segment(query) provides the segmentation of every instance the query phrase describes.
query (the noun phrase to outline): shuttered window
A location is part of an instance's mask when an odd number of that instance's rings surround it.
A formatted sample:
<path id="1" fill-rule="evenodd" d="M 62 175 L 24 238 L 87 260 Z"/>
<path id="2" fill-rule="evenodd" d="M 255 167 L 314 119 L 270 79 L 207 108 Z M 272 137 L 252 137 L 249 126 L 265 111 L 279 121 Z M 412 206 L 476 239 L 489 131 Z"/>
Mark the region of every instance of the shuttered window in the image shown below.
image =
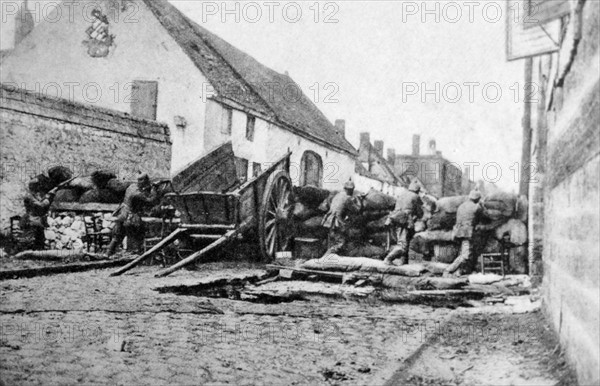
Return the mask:
<path id="1" fill-rule="evenodd" d="M 251 142 L 254 141 L 255 124 L 256 118 L 253 116 L 248 115 L 247 119 L 246 130 L 246 139 Z"/>
<path id="2" fill-rule="evenodd" d="M 232 133 L 232 117 L 233 113 L 232 109 L 225 107 L 224 106 L 222 111 L 221 128 L 221 132 L 222 134 L 231 135 Z"/>
<path id="3" fill-rule="evenodd" d="M 132 87 L 131 102 L 131 114 L 135 117 L 150 120 L 156 120 L 157 112 L 157 104 L 158 82 L 154 81 L 149 81 L 135 80 Z"/>

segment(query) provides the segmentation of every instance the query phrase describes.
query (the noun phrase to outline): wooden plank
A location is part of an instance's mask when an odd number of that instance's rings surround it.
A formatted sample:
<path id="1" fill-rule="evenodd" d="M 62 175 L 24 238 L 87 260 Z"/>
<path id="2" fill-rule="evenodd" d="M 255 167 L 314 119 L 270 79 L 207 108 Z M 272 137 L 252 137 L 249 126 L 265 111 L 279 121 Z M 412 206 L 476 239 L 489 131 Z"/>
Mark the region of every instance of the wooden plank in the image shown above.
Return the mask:
<path id="1" fill-rule="evenodd" d="M 345 274 L 340 272 L 322 271 L 311 270 L 292 267 L 272 265 L 267 265 L 265 268 L 275 270 L 291 270 L 295 272 L 318 275 L 343 279 Z"/>
<path id="2" fill-rule="evenodd" d="M 172 242 L 182 233 L 186 232 L 186 229 L 179 228 L 174 231 L 168 236 L 149 250 L 125 266 L 118 270 L 112 273 L 110 276 L 117 276 L 123 274 L 137 265 L 141 262 L 149 257 L 154 253 L 158 251 Z"/>
<path id="3" fill-rule="evenodd" d="M 232 143 L 228 142 L 206 155 L 201 157 L 182 168 L 172 179 L 173 183 L 174 189 L 181 193 L 196 191 L 201 191 L 222 192 L 230 189 L 237 184 L 237 178 Z"/>
<path id="4" fill-rule="evenodd" d="M 85 204 L 79 203 L 71 203 L 63 202 L 61 203 L 53 203 L 50 209 L 52 211 L 59 212 L 63 211 L 76 212 L 104 212 L 111 213 L 117 210 L 120 204 L 86 203 Z"/>
<path id="5" fill-rule="evenodd" d="M 230 230 L 235 229 L 235 225 L 210 224 L 181 224 L 179 227 L 181 228 L 197 230 Z"/>
<path id="6" fill-rule="evenodd" d="M 9 280 L 19 278 L 26 278 L 51 275 L 55 274 L 79 272 L 98 269 L 112 268 L 126 264 L 132 261 L 132 259 L 121 259 L 117 260 L 113 260 L 88 263 L 79 263 L 56 266 L 23 269 L 4 271 L 0 271 L 0 280 Z"/>
<path id="7" fill-rule="evenodd" d="M 200 258 L 204 255 L 228 243 L 236 238 L 243 231 L 245 227 L 239 227 L 241 228 L 229 231 L 224 235 L 220 238 L 206 247 L 199 251 L 194 253 L 188 257 L 172 266 L 157 273 L 154 277 L 163 277 L 168 275 L 194 262 Z"/>

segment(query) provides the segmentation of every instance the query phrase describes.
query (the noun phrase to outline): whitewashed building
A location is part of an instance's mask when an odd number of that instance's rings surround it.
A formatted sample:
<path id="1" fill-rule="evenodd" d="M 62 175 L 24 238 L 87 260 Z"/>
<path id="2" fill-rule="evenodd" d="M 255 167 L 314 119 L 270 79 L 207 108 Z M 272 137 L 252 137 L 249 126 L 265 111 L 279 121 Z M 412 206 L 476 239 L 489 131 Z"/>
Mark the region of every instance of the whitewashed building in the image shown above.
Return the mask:
<path id="1" fill-rule="evenodd" d="M 268 68 L 188 18 L 166 0 L 104 0 L 91 2 L 63 1 L 8 54 L 2 59 L 0 80 L 3 84 L 128 113 L 133 116 L 168 123 L 173 143 L 171 171 L 172 175 L 190 162 L 228 141 L 232 141 L 239 168 L 250 176 L 291 149 L 292 153 L 291 175 L 296 184 L 312 184 L 335 190 L 354 174 L 356 151 L 343 135 L 301 91 L 290 77 Z"/>

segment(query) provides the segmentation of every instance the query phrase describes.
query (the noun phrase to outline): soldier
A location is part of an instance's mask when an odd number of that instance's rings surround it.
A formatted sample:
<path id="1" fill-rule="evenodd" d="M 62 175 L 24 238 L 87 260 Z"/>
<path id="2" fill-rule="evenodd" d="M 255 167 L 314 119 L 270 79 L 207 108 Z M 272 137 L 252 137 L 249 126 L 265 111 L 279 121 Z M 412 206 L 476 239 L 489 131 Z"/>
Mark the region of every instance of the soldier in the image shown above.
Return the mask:
<path id="1" fill-rule="evenodd" d="M 469 199 L 458 207 L 457 214 L 457 221 L 453 231 L 455 240 L 461 240 L 461 245 L 460 254 L 450 266 L 444 271 L 444 277 L 460 276 L 470 270 L 472 265 L 472 245 L 471 240 L 473 236 L 474 230 L 480 221 L 483 209 L 479 202 L 481 198 L 481 193 L 477 190 L 472 190 L 469 195 Z"/>
<path id="2" fill-rule="evenodd" d="M 328 239 L 328 249 L 325 255 L 332 254 L 337 254 L 345 246 L 347 235 L 346 223 L 350 215 L 358 214 L 362 207 L 361 201 L 353 197 L 355 186 L 351 180 L 345 183 L 343 191 L 336 194 L 332 200 L 328 212 L 323 219 L 322 226 L 329 228 Z"/>
<path id="3" fill-rule="evenodd" d="M 28 249 L 39 250 L 44 249 L 45 243 L 45 238 L 44 229 L 48 226 L 47 217 L 49 209 L 58 188 L 55 188 L 46 193 L 42 186 L 42 182 L 35 178 L 29 182 L 28 187 L 29 191 L 24 198 L 25 215 L 21 218 L 20 226 L 23 233 L 24 242 Z"/>
<path id="4" fill-rule="evenodd" d="M 113 231 L 113 236 L 107 250 L 107 257 L 111 256 L 115 253 L 117 248 L 123 241 L 127 235 L 129 245 L 134 245 L 138 253 L 142 252 L 143 243 L 145 234 L 145 228 L 141 218 L 144 210 L 147 206 L 156 204 L 158 197 L 157 187 L 151 184 L 149 177 L 146 173 L 140 173 L 137 179 L 137 183 L 130 186 L 126 190 L 123 202 L 117 211 L 117 217 Z"/>
<path id="5" fill-rule="evenodd" d="M 409 186 L 408 190 L 401 193 L 397 200 L 394 211 L 391 213 L 385 223 L 386 227 L 394 227 L 396 232 L 397 244 L 388 254 L 384 260 L 385 264 L 391 264 L 396 258 L 401 257 L 401 265 L 408 264 L 409 245 L 415 233 L 414 228 L 415 222 L 423 216 L 422 201 L 419 195 L 420 185 L 414 180 Z"/>

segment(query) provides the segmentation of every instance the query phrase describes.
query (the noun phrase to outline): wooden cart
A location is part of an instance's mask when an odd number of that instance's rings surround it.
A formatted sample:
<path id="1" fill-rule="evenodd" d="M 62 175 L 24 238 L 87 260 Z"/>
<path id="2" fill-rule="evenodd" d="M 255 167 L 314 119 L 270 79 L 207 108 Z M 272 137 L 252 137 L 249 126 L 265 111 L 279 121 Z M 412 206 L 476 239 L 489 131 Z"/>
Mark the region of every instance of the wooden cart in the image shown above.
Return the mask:
<path id="1" fill-rule="evenodd" d="M 180 192 L 170 193 L 165 196 L 181 214 L 181 222 L 177 229 L 141 256 L 112 274 L 111 276 L 119 275 L 127 271 L 176 240 L 183 238 L 209 242 L 206 246 L 168 268 L 157 273 L 156 277 L 165 276 L 199 259 L 208 253 L 248 234 L 255 235 L 258 239 L 262 256 L 265 261 L 270 261 L 275 257 L 277 252 L 290 250 L 293 236 L 290 228 L 292 184 L 289 173 L 291 151 L 259 175 L 231 192 L 220 193 L 212 192 Z"/>

